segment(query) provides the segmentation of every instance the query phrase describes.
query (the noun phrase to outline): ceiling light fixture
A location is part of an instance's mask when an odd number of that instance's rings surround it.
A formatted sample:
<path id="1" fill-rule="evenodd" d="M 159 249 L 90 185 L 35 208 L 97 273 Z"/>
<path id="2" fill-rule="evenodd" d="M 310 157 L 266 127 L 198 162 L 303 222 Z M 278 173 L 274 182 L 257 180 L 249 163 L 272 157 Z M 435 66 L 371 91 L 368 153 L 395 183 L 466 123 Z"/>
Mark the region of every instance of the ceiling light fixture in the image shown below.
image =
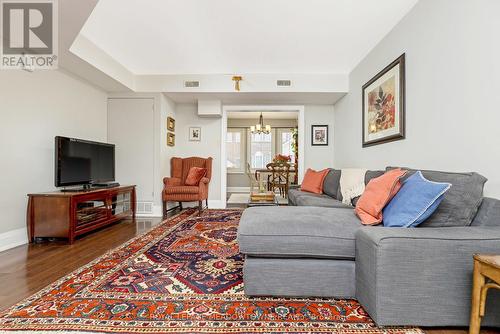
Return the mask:
<path id="1" fill-rule="evenodd" d="M 271 133 L 271 126 L 269 125 L 264 125 L 263 117 L 262 112 L 259 119 L 259 123 L 254 126 L 250 126 L 250 129 L 251 133 L 256 134 L 267 134 Z"/>
<path id="2" fill-rule="evenodd" d="M 242 76 L 233 76 L 231 80 L 235 82 L 235 89 L 236 91 L 240 91 L 240 81 L 244 80 Z"/>

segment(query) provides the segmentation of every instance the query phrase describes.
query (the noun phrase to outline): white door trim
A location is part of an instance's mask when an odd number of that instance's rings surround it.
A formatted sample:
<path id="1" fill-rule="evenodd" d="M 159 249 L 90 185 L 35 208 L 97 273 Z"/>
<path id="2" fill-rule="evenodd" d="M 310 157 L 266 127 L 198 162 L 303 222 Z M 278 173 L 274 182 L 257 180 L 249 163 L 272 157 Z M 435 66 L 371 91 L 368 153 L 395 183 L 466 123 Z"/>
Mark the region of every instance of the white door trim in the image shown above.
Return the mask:
<path id="1" fill-rule="evenodd" d="M 227 113 L 233 111 L 243 112 L 260 111 L 287 112 L 294 111 L 298 112 L 298 152 L 299 156 L 298 161 L 298 179 L 299 185 L 302 180 L 304 173 L 305 159 L 304 161 L 305 147 L 305 110 L 304 105 L 224 105 L 222 109 L 221 136 L 221 203 L 224 208 L 226 205 L 227 178 L 226 157 L 226 140 L 225 140 L 227 133 Z"/>

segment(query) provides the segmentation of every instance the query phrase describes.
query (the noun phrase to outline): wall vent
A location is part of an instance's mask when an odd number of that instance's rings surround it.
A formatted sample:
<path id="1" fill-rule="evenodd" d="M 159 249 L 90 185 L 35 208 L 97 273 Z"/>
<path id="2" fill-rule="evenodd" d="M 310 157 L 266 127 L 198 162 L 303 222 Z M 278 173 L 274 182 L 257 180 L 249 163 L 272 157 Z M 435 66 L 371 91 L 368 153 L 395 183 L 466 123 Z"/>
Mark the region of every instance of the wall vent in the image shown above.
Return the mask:
<path id="1" fill-rule="evenodd" d="M 153 203 L 151 202 L 139 202 L 138 200 L 137 205 L 137 213 L 140 214 L 152 214 L 153 212 Z"/>
<path id="2" fill-rule="evenodd" d="M 277 80 L 277 86 L 280 87 L 290 87 L 291 85 L 291 80 Z"/>
<path id="3" fill-rule="evenodd" d="M 184 87 L 187 88 L 199 88 L 200 86 L 200 82 L 198 81 L 184 81 Z"/>

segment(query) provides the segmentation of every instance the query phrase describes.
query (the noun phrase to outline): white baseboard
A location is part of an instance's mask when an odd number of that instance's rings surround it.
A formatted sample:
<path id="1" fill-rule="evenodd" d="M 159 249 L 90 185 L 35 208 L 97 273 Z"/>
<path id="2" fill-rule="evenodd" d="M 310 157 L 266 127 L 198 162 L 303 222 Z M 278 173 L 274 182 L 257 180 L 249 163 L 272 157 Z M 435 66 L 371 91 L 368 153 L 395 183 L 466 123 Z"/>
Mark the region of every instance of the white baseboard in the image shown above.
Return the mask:
<path id="1" fill-rule="evenodd" d="M 0 234 L 0 252 L 28 243 L 27 228 L 21 228 L 19 229 L 13 230 Z"/>
<path id="2" fill-rule="evenodd" d="M 208 207 L 211 209 L 225 209 L 226 207 L 225 202 L 224 202 L 221 200 L 208 200 Z"/>
<path id="3" fill-rule="evenodd" d="M 227 187 L 227 189 L 226 191 L 230 193 L 249 193 L 250 191 L 250 187 Z"/>

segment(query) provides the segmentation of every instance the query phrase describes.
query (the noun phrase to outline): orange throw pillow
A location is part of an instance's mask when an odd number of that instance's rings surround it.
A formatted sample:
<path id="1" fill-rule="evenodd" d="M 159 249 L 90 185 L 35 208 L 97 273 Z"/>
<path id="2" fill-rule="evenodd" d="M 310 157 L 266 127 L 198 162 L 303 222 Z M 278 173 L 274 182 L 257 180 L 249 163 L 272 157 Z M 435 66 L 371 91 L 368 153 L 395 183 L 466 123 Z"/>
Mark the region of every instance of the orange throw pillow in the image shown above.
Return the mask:
<path id="1" fill-rule="evenodd" d="M 206 175 L 207 169 L 203 168 L 195 167 L 191 167 L 186 178 L 185 185 L 192 186 L 197 186 L 202 178 Z"/>
<path id="2" fill-rule="evenodd" d="M 401 179 L 407 172 L 398 168 L 385 173 L 381 176 L 373 179 L 368 183 L 363 193 L 356 204 L 355 211 L 358 216 L 364 225 L 375 225 L 381 223 L 383 218 L 382 213 L 383 209 L 397 193 L 401 187 Z"/>
<path id="3" fill-rule="evenodd" d="M 329 169 L 325 169 L 320 171 L 315 171 L 309 168 L 306 172 L 303 180 L 301 186 L 301 190 L 304 191 L 319 194 L 323 194 L 323 182 L 329 171 Z"/>

